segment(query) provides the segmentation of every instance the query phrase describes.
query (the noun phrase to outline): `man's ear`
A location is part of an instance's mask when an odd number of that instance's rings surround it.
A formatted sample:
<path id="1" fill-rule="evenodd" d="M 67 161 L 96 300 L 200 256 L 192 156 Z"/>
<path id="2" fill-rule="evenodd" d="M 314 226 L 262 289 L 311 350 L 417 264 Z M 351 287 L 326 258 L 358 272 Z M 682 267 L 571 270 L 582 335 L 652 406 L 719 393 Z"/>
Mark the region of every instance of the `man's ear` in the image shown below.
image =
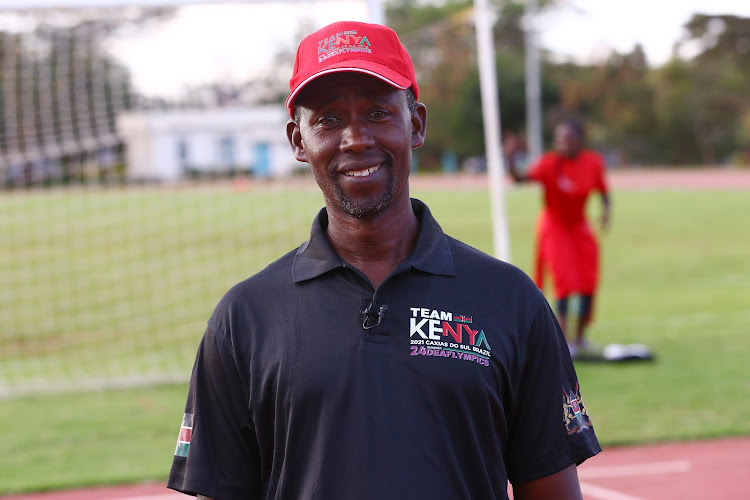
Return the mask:
<path id="1" fill-rule="evenodd" d="M 301 162 L 307 162 L 301 138 L 301 135 L 299 125 L 291 118 L 286 125 L 286 129 L 287 137 L 291 147 L 295 159 Z"/>
<path id="2" fill-rule="evenodd" d="M 411 144 L 413 149 L 419 148 L 424 144 L 426 135 L 427 113 L 425 104 L 417 103 L 417 108 L 411 113 L 412 133 Z"/>

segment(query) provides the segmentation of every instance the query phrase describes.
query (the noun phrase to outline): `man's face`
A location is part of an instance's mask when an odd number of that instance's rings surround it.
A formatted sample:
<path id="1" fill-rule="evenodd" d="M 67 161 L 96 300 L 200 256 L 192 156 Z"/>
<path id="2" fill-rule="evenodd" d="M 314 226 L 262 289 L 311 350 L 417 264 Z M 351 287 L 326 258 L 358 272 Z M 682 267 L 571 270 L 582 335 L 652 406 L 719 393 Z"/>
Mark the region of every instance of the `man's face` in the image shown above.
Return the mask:
<path id="1" fill-rule="evenodd" d="M 409 195 L 408 188 L 412 148 L 423 145 L 426 111 L 421 104 L 413 113 L 409 111 L 406 92 L 395 88 L 376 78 L 358 73 L 334 73 L 319 78 L 309 84 L 297 98 L 296 122 L 290 121 L 287 126 L 287 133 L 296 158 L 308 163 L 325 198 L 329 210 L 341 210 L 347 214 L 362 218 L 375 216 Z"/>
<path id="2" fill-rule="evenodd" d="M 561 154 L 565 156 L 572 157 L 576 156 L 581 146 L 581 140 L 576 131 L 569 124 L 562 123 L 555 128 L 554 137 L 554 142 L 556 150 Z"/>

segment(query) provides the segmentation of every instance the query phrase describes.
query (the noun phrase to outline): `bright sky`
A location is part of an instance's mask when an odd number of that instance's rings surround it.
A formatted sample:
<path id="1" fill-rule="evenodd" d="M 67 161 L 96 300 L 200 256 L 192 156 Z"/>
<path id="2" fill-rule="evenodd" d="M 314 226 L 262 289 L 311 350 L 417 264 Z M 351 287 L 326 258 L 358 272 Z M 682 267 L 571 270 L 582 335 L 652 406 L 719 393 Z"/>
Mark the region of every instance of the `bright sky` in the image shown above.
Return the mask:
<path id="1" fill-rule="evenodd" d="M 563 0 L 561 8 L 542 17 L 541 45 L 559 54 L 585 59 L 589 58 L 600 59 L 611 49 L 628 53 L 639 41 L 643 46 L 650 64 L 659 65 L 670 59 L 673 45 L 682 35 L 682 27 L 695 13 L 710 14 L 726 14 L 750 17 L 750 0 Z"/>
<path id="2" fill-rule="evenodd" d="M 250 4 L 191 5 L 183 7 L 174 19 L 137 40 L 129 39 L 117 46 L 116 52 L 128 61 L 138 79 L 140 87 L 162 93 L 177 92 L 180 81 L 195 82 L 215 76 L 212 81 L 230 81 L 250 78 L 268 67 L 276 53 L 283 49 L 296 50 L 295 36 L 298 24 L 303 21 L 311 22 L 314 30 L 338 19 L 368 20 L 368 11 L 365 2 L 325 1 L 313 1 L 294 3 L 289 2 Z M 171 78 L 165 78 L 166 71 Z"/>
<path id="3" fill-rule="evenodd" d="M 114 49 L 132 69 L 138 87 L 150 94 L 172 94 L 181 92 L 184 82 L 195 85 L 204 81 L 247 79 L 267 68 L 275 52 L 282 48 L 296 48 L 295 33 L 299 20 L 309 20 L 316 28 L 338 19 L 368 20 L 367 0 L 310 0 L 294 3 L 289 1 L 240 4 L 186 5 L 174 20 L 142 36 L 119 43 Z M 600 60 L 612 49 L 628 53 L 638 41 L 643 45 L 650 64 L 657 65 L 669 59 L 673 44 L 681 37 L 682 27 L 694 13 L 731 14 L 750 17 L 750 0 L 559 0 L 560 7 L 541 17 L 540 45 L 559 55 L 584 60 Z M 67 0 L 71 2 L 91 2 L 121 4 L 124 0 Z M 0 0 L 0 9 L 19 1 L 21 5 L 33 0 Z M 66 0 L 43 0 L 63 4 Z"/>

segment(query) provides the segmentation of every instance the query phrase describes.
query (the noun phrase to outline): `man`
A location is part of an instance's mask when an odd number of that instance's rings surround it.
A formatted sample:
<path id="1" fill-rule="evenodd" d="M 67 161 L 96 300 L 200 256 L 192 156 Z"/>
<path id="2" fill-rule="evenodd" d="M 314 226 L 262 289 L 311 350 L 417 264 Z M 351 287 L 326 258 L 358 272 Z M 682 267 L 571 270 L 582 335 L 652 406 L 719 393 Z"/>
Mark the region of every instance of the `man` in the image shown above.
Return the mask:
<path id="1" fill-rule="evenodd" d="M 585 335 L 592 318 L 594 300 L 599 279 L 599 258 L 598 243 L 585 215 L 586 203 L 591 192 L 599 192 L 602 201 L 601 230 L 607 230 L 610 217 L 610 200 L 605 174 L 604 161 L 598 153 L 583 148 L 583 126 L 578 120 L 569 119 L 559 123 L 555 128 L 554 137 L 555 150 L 542 155 L 529 169 L 527 174 L 519 173 L 513 157 L 522 147 L 521 142 L 510 136 L 505 143 L 505 150 L 511 175 L 516 182 L 534 181 L 542 184 L 544 191 L 544 208 L 538 219 L 535 272 L 535 283 L 544 290 L 544 274 L 549 269 L 553 277 L 555 296 L 557 300 L 557 316 L 568 341 L 568 347 L 573 358 L 585 359 L 590 356 L 600 359 L 602 354 L 596 352 L 588 343 Z M 569 314 L 570 299 L 576 295 L 579 299 L 575 330 L 571 331 L 567 326 Z"/>
<path id="2" fill-rule="evenodd" d="M 424 204 L 409 197 L 410 152 L 425 142 L 426 106 L 417 102 L 418 88 L 411 60 L 393 31 L 383 26 L 354 22 L 339 22 L 325 27 L 301 41 L 290 83 L 288 137 L 296 159 L 308 163 L 325 198 L 325 207 L 316 217 L 309 241 L 226 293 L 211 317 L 196 358 L 181 432 L 169 480 L 169 488 L 214 499 L 505 499 L 510 478 L 516 499 L 581 499 L 575 466 L 600 450 L 580 395 L 574 369 L 557 322 L 538 288 L 522 272 L 445 235 Z"/>

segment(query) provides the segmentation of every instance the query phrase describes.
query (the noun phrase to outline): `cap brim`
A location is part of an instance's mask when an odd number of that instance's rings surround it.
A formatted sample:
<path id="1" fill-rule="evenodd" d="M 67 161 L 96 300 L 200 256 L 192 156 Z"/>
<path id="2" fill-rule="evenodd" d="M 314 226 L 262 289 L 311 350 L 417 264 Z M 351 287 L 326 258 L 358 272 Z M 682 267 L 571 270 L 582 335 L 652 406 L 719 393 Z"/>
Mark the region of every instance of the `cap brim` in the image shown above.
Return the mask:
<path id="1" fill-rule="evenodd" d="M 374 64 L 370 61 L 366 61 L 366 65 L 372 67 L 367 69 L 360 67 L 351 66 L 357 62 L 350 60 L 341 62 L 339 66 L 330 67 L 310 76 L 298 84 L 290 94 L 286 101 L 286 107 L 291 111 L 291 107 L 295 99 L 301 90 L 312 81 L 327 74 L 343 72 L 353 72 L 365 74 L 379 79 L 398 89 L 405 89 L 410 88 L 412 84 L 411 80 L 385 66 Z"/>

